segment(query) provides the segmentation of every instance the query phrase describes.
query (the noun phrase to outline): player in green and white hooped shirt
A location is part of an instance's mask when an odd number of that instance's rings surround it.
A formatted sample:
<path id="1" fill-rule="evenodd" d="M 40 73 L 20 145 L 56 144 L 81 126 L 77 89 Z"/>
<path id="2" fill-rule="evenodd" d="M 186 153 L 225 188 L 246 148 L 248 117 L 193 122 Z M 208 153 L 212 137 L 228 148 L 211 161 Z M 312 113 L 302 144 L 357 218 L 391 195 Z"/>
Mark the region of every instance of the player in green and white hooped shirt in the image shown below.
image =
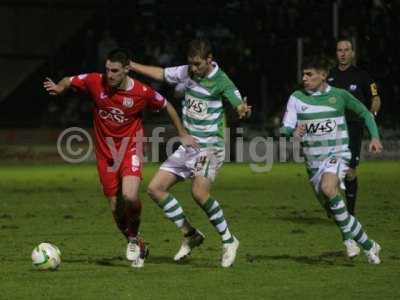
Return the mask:
<path id="1" fill-rule="evenodd" d="M 372 138 L 369 147 L 370 151 L 377 153 L 382 150 L 377 127 L 373 117 L 364 105 L 345 90 L 332 87 L 325 82 L 328 72 L 328 66 L 323 59 L 312 58 L 305 61 L 303 68 L 303 76 L 304 90 L 295 91 L 289 98 L 281 132 L 287 136 L 293 135 L 300 139 L 304 154 L 309 177 L 318 198 L 326 201 L 324 205 L 335 220 L 342 234 L 347 253 L 350 258 L 357 256 L 360 251 L 357 242 L 363 248 L 370 264 L 380 264 L 379 252 L 381 248 L 379 244 L 369 239 L 358 220 L 353 215 L 349 214 L 340 192 L 351 155 L 348 146 L 349 138 L 344 113 L 345 109 L 350 109 L 363 118 Z"/>
<path id="2" fill-rule="evenodd" d="M 223 99 L 228 100 L 236 109 L 240 118 L 246 117 L 250 112 L 250 108 L 242 98 L 238 90 L 228 77 L 213 60 L 212 52 L 209 42 L 205 40 L 193 40 L 188 47 L 188 65 L 166 68 L 142 65 L 135 62 L 131 63 L 131 70 L 148 76 L 158 80 L 164 80 L 172 84 L 179 85 L 184 91 L 184 97 L 182 116 L 185 128 L 198 143 L 198 148 L 180 146 L 162 165 L 150 183 L 148 189 L 149 195 L 163 210 L 167 218 L 174 222 L 184 235 L 182 245 L 174 258 L 177 262 L 189 255 L 194 247 L 198 246 L 204 241 L 204 235 L 188 221 L 179 202 L 169 191 L 180 179 L 192 178 L 192 196 L 205 212 L 222 239 L 223 249 L 221 264 L 224 267 L 230 267 L 234 262 L 239 243 L 236 237 L 231 234 L 219 202 L 210 195 L 211 187 L 217 172 L 224 160 L 224 118 Z"/>

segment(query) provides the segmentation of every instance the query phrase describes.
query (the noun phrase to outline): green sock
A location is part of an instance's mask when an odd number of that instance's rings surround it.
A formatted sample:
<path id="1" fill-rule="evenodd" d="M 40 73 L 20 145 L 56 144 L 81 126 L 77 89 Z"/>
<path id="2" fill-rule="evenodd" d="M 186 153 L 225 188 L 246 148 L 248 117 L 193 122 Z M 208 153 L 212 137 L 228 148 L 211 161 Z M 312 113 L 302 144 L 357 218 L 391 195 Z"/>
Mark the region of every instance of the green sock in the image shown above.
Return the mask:
<path id="1" fill-rule="evenodd" d="M 372 248 L 373 244 L 363 229 L 361 223 L 353 216 L 348 213 L 346 206 L 341 196 L 337 194 L 337 196 L 329 200 L 329 206 L 336 222 L 342 234 L 344 239 L 353 239 L 361 245 L 364 250 L 369 250 Z"/>
<path id="2" fill-rule="evenodd" d="M 210 221 L 216 229 L 217 231 L 220 235 L 223 243 L 229 243 L 233 242 L 233 237 L 230 232 L 226 221 L 224 217 L 223 212 L 217 200 L 214 199 L 210 197 L 207 201 L 202 207 L 203 209 L 206 213 L 209 218 Z"/>
<path id="3" fill-rule="evenodd" d="M 159 207 L 163 209 L 165 216 L 170 220 L 175 223 L 175 224 L 179 229 L 182 228 L 186 220 L 184 213 L 182 208 L 178 202 L 173 196 L 169 194 L 165 199 L 158 203 Z"/>

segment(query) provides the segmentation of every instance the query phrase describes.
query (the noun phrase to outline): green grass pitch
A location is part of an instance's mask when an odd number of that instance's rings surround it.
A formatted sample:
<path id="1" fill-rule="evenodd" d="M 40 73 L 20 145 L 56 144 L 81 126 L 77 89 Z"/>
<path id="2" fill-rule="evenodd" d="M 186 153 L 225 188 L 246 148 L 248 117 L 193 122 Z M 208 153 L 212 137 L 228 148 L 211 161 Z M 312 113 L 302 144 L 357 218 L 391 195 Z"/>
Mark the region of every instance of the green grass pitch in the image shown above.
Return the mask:
<path id="1" fill-rule="evenodd" d="M 239 299 L 400 299 L 399 283 L 400 279 L 400 162 L 363 162 L 359 169 L 360 190 L 357 210 L 359 219 L 370 236 L 382 245 L 382 264 L 378 266 L 369 265 L 363 253 L 353 261 L 345 259 L 338 229 L 326 216 L 313 196 L 303 164 L 275 164 L 271 172 L 254 174 L 246 164 L 227 164 L 222 167 L 213 190 L 214 197 L 219 200 L 232 231 L 241 242 L 236 263 L 231 269 L 220 268 L 221 247 L 219 237 L 207 220 L 204 213 L 190 198 L 190 186 L 188 182 L 179 184 L 171 191 L 180 201 L 188 217 L 207 236 L 204 244 L 193 252 L 187 262 L 178 265 L 171 259 L 179 246 L 181 237 L 174 224 L 165 219 L 161 211 L 145 194 L 146 185 L 158 166 L 149 164 L 145 168 L 141 196 L 144 206 L 141 231 L 150 247 L 150 254 L 143 269 L 132 269 L 124 258 L 126 243 L 114 225 L 107 202 L 101 192 L 95 165 L 31 164 L 24 165 L 12 163 L 0 166 L 0 299 Z M 32 269 L 30 255 L 33 247 L 43 241 L 50 241 L 58 245 L 63 254 L 60 269 L 54 272 L 40 272 Z"/>

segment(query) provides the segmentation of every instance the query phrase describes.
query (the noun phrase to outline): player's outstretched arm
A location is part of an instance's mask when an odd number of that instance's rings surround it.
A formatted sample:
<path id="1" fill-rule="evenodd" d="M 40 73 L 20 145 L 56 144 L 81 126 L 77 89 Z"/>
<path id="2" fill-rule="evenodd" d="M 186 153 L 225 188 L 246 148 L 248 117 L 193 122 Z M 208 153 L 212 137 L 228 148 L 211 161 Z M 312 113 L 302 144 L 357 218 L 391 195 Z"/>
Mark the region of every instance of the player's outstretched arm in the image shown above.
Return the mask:
<path id="1" fill-rule="evenodd" d="M 293 132 L 293 137 L 297 139 L 301 140 L 306 133 L 306 128 L 304 124 L 300 124 L 302 125 L 298 125 Z"/>
<path id="2" fill-rule="evenodd" d="M 64 78 L 60 81 L 57 84 L 53 82 L 53 80 L 47 77 L 43 83 L 43 86 L 50 95 L 55 96 L 59 95 L 63 93 L 70 88 L 71 84 L 70 79 L 67 77 Z"/>
<path id="3" fill-rule="evenodd" d="M 358 114 L 362 118 L 364 119 L 364 123 L 366 126 L 371 136 L 371 141 L 369 145 L 369 152 L 376 153 L 380 153 L 383 149 L 382 145 L 379 138 L 379 133 L 377 125 L 372 115 L 362 103 L 355 98 L 350 94 L 346 92 L 345 94 L 346 98 L 345 97 L 346 103 L 346 107 Z"/>
<path id="4" fill-rule="evenodd" d="M 369 146 L 369 152 L 375 153 L 379 153 L 382 152 L 383 148 L 383 147 L 379 139 L 375 138 L 373 138 L 370 143 Z"/>
<path id="5" fill-rule="evenodd" d="M 168 101 L 167 104 L 165 108 L 174 125 L 178 132 L 180 138 L 183 145 L 188 146 L 190 146 L 194 148 L 199 148 L 199 146 L 196 140 L 193 136 L 189 135 L 183 125 L 180 118 L 175 109 Z"/>
<path id="6" fill-rule="evenodd" d="M 302 137 L 305 133 L 305 127 L 299 126 L 298 127 L 297 113 L 295 103 L 295 98 L 292 94 L 289 99 L 286 107 L 286 111 L 283 118 L 282 122 L 282 126 L 280 129 L 280 133 L 282 136 L 289 137 L 293 136 L 295 134 L 295 130 L 297 130 L 296 135 L 302 135 Z"/>
<path id="7" fill-rule="evenodd" d="M 154 66 L 150 66 L 141 64 L 131 61 L 130 64 L 130 70 L 152 78 L 159 81 L 164 81 L 164 69 L 160 67 Z"/>
<path id="8" fill-rule="evenodd" d="M 244 97 L 243 99 L 243 103 L 238 105 L 236 108 L 239 118 L 240 119 L 245 119 L 250 117 L 251 115 L 251 109 L 252 107 L 247 104 L 247 97 Z"/>
<path id="9" fill-rule="evenodd" d="M 371 112 L 367 109 L 363 103 L 362 103 L 349 93 L 348 92 L 343 90 L 343 93 L 345 101 L 346 108 L 351 110 L 357 114 L 358 116 L 364 120 L 364 123 L 370 133 L 371 139 L 375 139 L 379 140 L 379 133 L 377 125 Z"/>

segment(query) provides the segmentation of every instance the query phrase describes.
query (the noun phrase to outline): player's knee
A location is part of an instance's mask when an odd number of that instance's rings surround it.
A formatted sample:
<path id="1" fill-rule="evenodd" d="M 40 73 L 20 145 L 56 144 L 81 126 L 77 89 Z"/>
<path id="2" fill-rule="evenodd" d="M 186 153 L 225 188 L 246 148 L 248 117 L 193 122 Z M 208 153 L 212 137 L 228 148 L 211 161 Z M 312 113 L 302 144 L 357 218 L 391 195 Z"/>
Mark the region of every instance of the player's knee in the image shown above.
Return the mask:
<path id="1" fill-rule="evenodd" d="M 137 194 L 136 193 L 132 193 L 126 192 L 128 193 L 123 193 L 123 195 L 122 195 L 124 200 L 130 202 L 135 202 L 139 201 L 139 198 Z"/>
<path id="2" fill-rule="evenodd" d="M 193 190 L 192 188 L 192 196 L 196 202 L 200 203 L 204 203 L 208 200 L 209 196 L 209 195 L 208 191 L 204 191 L 204 190 L 194 188 Z"/>
<path id="3" fill-rule="evenodd" d="M 157 194 L 157 190 L 155 186 L 149 185 L 147 188 L 147 194 L 148 194 L 150 198 L 155 199 Z"/>
<path id="4" fill-rule="evenodd" d="M 147 193 L 149 196 L 151 198 L 156 201 L 157 200 L 159 200 L 160 196 L 160 195 L 163 191 L 163 189 L 160 185 L 156 184 L 153 184 L 151 182 L 147 188 Z"/>
<path id="5" fill-rule="evenodd" d="M 322 182 L 321 185 L 321 190 L 326 197 L 331 198 L 335 197 L 337 193 L 337 187 L 329 182 Z"/>

